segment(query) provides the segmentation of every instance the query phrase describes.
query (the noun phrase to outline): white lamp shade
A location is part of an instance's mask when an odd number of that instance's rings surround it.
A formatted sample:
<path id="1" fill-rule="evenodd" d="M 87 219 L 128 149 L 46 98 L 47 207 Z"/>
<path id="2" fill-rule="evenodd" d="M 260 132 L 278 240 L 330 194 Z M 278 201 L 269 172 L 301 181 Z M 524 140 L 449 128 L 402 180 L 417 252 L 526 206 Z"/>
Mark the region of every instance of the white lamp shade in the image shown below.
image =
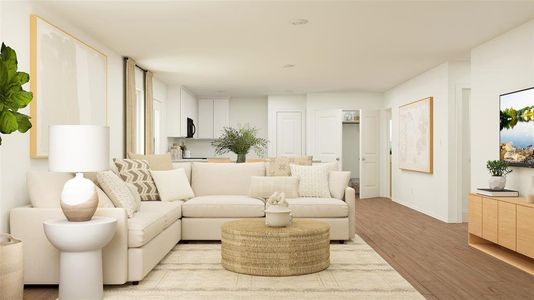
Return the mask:
<path id="1" fill-rule="evenodd" d="M 109 169 L 109 127 L 90 125 L 54 125 L 49 127 L 49 170 L 56 172 L 96 172 Z"/>

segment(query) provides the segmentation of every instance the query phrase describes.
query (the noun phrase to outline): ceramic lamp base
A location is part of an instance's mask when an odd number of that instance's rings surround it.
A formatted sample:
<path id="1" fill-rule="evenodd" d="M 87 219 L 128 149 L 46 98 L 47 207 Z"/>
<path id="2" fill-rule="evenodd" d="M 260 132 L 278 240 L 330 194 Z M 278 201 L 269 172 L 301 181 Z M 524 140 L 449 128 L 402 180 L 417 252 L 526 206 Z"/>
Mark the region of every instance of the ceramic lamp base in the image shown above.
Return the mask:
<path id="1" fill-rule="evenodd" d="M 76 177 L 66 182 L 61 195 L 61 207 L 67 219 L 72 222 L 82 222 L 91 220 L 98 206 L 98 195 L 95 186 L 93 182 L 83 177 L 83 173 L 77 173 Z"/>

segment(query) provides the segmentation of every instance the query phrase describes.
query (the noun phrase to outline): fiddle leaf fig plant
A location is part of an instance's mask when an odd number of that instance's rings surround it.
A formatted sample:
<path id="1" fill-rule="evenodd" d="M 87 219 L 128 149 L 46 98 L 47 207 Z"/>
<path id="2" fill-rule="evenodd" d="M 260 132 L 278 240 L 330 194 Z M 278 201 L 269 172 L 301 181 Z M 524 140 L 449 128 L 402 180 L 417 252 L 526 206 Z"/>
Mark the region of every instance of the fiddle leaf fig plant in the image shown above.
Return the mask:
<path id="1" fill-rule="evenodd" d="M 24 108 L 30 103 L 33 98 L 33 94 L 29 91 L 25 91 L 22 86 L 28 82 L 30 78 L 28 74 L 17 70 L 18 66 L 16 52 L 11 48 L 2 43 L 0 54 L 0 134 L 10 134 L 16 131 L 23 133 L 27 132 L 32 126 L 29 116 L 18 112 L 18 110 Z M 3 142 L 0 136 L 0 145 Z"/>

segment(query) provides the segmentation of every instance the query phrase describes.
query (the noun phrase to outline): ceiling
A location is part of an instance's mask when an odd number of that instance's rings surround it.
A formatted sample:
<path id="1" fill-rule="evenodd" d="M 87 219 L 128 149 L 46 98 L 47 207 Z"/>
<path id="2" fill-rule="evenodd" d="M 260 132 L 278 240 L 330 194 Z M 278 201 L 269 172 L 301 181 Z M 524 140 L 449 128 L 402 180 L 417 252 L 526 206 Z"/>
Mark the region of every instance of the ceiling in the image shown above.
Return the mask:
<path id="1" fill-rule="evenodd" d="M 142 66 L 154 71 L 159 79 L 169 84 L 181 83 L 198 95 L 217 95 L 234 96 L 343 91 L 384 91 L 420 73 L 448 60 L 469 60 L 469 49 L 534 18 L 534 2 L 490 1 L 421 1 L 417 2 L 395 1 L 283 1 L 210 2 L 206 1 L 175 2 L 135 1 L 51 1 L 39 3 L 59 14 L 122 55 L 132 57 Z M 291 25 L 294 19 L 308 19 L 308 25 Z M 288 63 L 295 67 L 284 68 Z"/>

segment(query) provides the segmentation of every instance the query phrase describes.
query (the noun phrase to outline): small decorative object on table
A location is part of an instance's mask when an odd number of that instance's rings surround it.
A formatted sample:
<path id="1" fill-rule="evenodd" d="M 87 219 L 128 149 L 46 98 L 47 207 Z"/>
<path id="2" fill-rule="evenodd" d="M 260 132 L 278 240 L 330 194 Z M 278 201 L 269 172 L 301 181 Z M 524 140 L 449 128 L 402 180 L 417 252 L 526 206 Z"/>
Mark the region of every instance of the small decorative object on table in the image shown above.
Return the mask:
<path id="1" fill-rule="evenodd" d="M 14 238 L 8 234 L 0 234 L 0 299 L 23 299 L 23 289 L 24 285 L 23 278 L 23 244 L 21 241 Z"/>
<path id="2" fill-rule="evenodd" d="M 265 224 L 270 227 L 283 227 L 287 226 L 291 224 L 292 218 L 291 212 L 285 199 L 285 194 L 283 193 L 276 192 L 270 196 L 267 202 L 265 213 L 266 215 L 265 220 Z"/>
<path id="3" fill-rule="evenodd" d="M 230 127 L 224 127 L 223 132 L 219 138 L 212 142 L 212 146 L 215 146 L 215 154 L 221 155 L 230 152 L 237 154 L 237 163 L 242 163 L 246 162 L 246 156 L 252 147 L 258 156 L 262 156 L 268 143 L 266 139 L 257 137 L 258 128 L 252 127 L 242 127 L 238 129 Z"/>
<path id="4" fill-rule="evenodd" d="M 506 175 L 512 172 L 507 162 L 502 160 L 489 160 L 486 165 L 488 170 L 492 177 L 488 180 L 490 190 L 503 190 L 506 185 Z"/>

